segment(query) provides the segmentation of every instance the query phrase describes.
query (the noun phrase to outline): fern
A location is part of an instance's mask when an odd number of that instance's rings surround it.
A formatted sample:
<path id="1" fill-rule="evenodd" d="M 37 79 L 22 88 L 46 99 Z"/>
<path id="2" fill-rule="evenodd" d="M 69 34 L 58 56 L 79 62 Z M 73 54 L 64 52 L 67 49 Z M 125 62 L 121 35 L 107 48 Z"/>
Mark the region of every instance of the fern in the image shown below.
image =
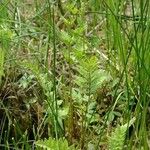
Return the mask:
<path id="1" fill-rule="evenodd" d="M 88 57 L 80 61 L 80 64 L 77 71 L 78 71 L 79 75 L 77 76 L 76 77 L 75 83 L 76 83 L 79 89 L 79 92 L 81 96 L 81 105 L 82 106 L 78 107 L 83 109 L 79 109 L 79 111 L 82 117 L 81 122 L 81 143 L 81 147 L 86 147 L 85 142 L 85 134 L 88 130 L 88 128 L 90 124 L 92 121 L 92 119 L 96 121 L 96 114 L 94 114 L 96 106 L 95 100 L 94 97 L 96 93 L 99 88 L 102 88 L 102 83 L 103 85 L 104 81 L 107 81 L 109 77 L 106 73 L 105 71 L 99 69 L 98 65 L 98 61 L 96 57 L 94 56 L 92 57 Z"/>
<path id="2" fill-rule="evenodd" d="M 129 127 L 134 123 L 135 119 L 136 118 L 132 118 L 129 123 L 124 124 L 126 125 L 118 126 L 112 134 L 110 138 L 109 136 L 109 150 L 121 150 L 123 149 L 124 141 L 125 143 L 126 132 L 128 128 Z"/>
<path id="3" fill-rule="evenodd" d="M 41 140 L 37 141 L 35 144 L 36 146 L 42 148 L 46 150 L 74 150 L 76 149 L 72 146 L 69 146 L 67 140 L 63 139 L 56 140 L 51 138 L 43 140 Z"/>
<path id="4" fill-rule="evenodd" d="M 95 93 L 97 89 L 101 87 L 103 82 L 107 80 L 108 80 L 109 76 L 102 70 L 99 70 L 97 62 L 98 62 L 97 58 L 96 57 L 92 57 L 90 58 L 89 58 L 82 60 L 78 69 L 79 74 L 80 75 L 76 77 L 76 81 L 75 81 L 77 85 L 81 88 L 82 91 L 88 95 L 90 94 L 88 93 L 93 94 Z"/>

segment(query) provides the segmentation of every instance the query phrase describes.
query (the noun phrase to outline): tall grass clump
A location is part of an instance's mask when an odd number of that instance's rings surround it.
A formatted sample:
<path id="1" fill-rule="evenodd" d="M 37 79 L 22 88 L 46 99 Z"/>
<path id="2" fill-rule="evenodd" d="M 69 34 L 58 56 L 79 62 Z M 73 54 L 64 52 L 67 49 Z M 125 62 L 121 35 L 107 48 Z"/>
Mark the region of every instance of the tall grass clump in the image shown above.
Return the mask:
<path id="1" fill-rule="evenodd" d="M 148 123 L 148 116 L 149 112 L 148 110 L 149 102 L 148 98 L 149 92 L 149 59 L 150 61 L 149 54 L 149 20 L 148 22 L 149 14 L 149 0 L 141 1 L 143 0 L 137 1 L 129 1 L 124 3 L 120 3 L 117 1 L 112 1 L 110 0 L 106 1 L 102 1 L 106 9 L 107 25 L 106 32 L 108 43 L 110 53 L 109 54 L 110 60 L 116 64 L 116 72 L 120 73 L 116 76 L 119 76 L 120 80 L 116 89 L 114 100 L 116 96 L 119 85 L 123 84 L 125 87 L 125 95 L 126 99 L 125 104 L 126 102 L 123 120 L 129 121 L 132 115 L 136 117 L 136 121 L 133 131 L 132 138 L 130 138 L 131 142 L 130 147 L 127 142 L 127 145 L 132 149 L 139 149 L 141 148 L 148 149 L 148 143 L 149 129 L 147 125 Z M 127 129 L 127 136 L 129 133 Z"/>

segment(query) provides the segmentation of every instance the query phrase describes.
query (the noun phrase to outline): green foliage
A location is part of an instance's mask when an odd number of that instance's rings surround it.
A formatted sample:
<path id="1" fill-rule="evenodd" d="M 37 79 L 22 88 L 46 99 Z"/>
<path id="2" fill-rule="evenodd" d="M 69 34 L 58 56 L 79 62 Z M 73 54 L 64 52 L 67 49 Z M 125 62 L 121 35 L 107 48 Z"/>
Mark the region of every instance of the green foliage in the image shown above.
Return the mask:
<path id="1" fill-rule="evenodd" d="M 10 44 L 11 39 L 12 41 L 13 36 L 13 32 L 8 28 L 6 24 L 1 24 L 0 27 L 0 35 L 1 47 L 6 50 L 6 48 L 7 50 Z"/>
<path id="2" fill-rule="evenodd" d="M 63 103 L 64 102 L 60 99 L 57 100 L 58 108 L 58 114 L 56 114 L 56 110 L 54 106 L 53 91 L 53 85 L 50 79 L 49 80 L 49 75 L 45 73 L 46 74 L 39 74 L 38 79 L 39 82 L 42 87 L 45 97 L 44 104 L 44 110 L 46 111 L 44 111 L 47 115 L 47 117 L 45 121 L 45 123 L 49 123 L 48 124 L 53 122 L 53 117 L 57 115 L 57 119 L 58 119 L 57 121 L 61 129 L 65 128 L 64 127 L 63 124 L 63 120 L 67 117 L 69 109 L 69 107 L 67 106 L 62 107 Z M 53 124 L 52 125 L 53 127 Z"/>
<path id="3" fill-rule="evenodd" d="M 81 149 L 87 149 L 89 142 L 89 149 L 94 149 L 96 144 L 98 149 L 105 149 L 109 143 L 109 150 L 122 150 L 124 142 L 131 146 L 131 149 L 149 149 L 148 139 L 150 135 L 150 128 L 148 114 L 149 116 L 150 78 L 150 55 L 149 51 L 150 47 L 150 23 L 149 19 L 150 9 L 150 5 L 149 0 L 141 0 L 133 1 L 124 0 L 120 1 L 116 0 L 89 0 L 85 1 L 77 0 L 58 0 L 58 3 L 51 3 L 50 1 L 34 0 L 19 1 L 1 0 L 0 5 L 0 103 L 1 125 L 0 146 L 5 144 L 8 148 L 13 145 L 15 149 L 30 149 L 30 138 L 33 137 L 32 132 L 34 133 L 35 140 L 46 137 L 52 137 L 47 140 L 39 140 L 36 144 L 39 149 L 67 149 L 71 149 L 67 142 L 76 144 Z M 131 140 L 125 141 L 126 133 L 133 121 L 121 126 L 117 125 L 121 122 L 125 122 L 134 116 L 137 118 L 135 125 L 135 134 L 132 134 Z M 107 135 L 108 129 L 114 130 L 114 125 L 116 128 L 107 142 Z M 54 135 L 60 137 L 66 137 L 67 139 L 53 140 Z M 21 127 L 26 124 L 30 125 L 25 130 Z M 14 136 L 14 140 L 10 139 Z"/>
<path id="4" fill-rule="evenodd" d="M 34 144 L 38 146 L 36 147 L 40 147 L 44 149 L 45 150 L 74 150 L 76 149 L 72 146 L 69 146 L 67 140 L 65 139 L 59 139 L 57 140 L 50 138 L 49 139 L 41 140 L 38 141 Z"/>
<path id="5" fill-rule="evenodd" d="M 1 1 L 0 4 L 0 24 L 4 23 L 5 22 L 6 24 L 6 20 L 8 19 L 8 11 L 7 7 L 8 3 L 8 0 L 4 1 Z"/>
<path id="6" fill-rule="evenodd" d="M 95 121 L 97 122 L 98 120 L 98 116 L 95 112 L 94 114 L 96 107 L 96 101 L 95 101 L 97 90 L 102 88 L 102 85 L 106 82 L 110 80 L 110 78 L 109 74 L 105 72 L 105 71 L 98 68 L 98 61 L 96 57 L 94 55 L 93 57 L 89 57 L 85 58 L 80 61 L 80 64 L 77 70 L 79 74 L 80 75 L 76 76 L 75 82 L 78 87 L 77 89 L 73 89 L 73 96 L 75 103 L 79 109 L 81 115 L 84 112 L 85 117 L 81 118 L 88 124 L 91 123 Z"/>
<path id="7" fill-rule="evenodd" d="M 19 87 L 23 87 L 24 89 L 28 88 L 30 83 L 31 83 L 34 78 L 34 75 L 29 75 L 29 76 L 25 73 L 22 77 L 18 82 L 19 82 Z"/>
<path id="8" fill-rule="evenodd" d="M 125 139 L 126 132 L 127 128 L 126 126 L 118 126 L 112 134 L 110 138 L 109 139 L 109 149 L 112 150 L 122 150 L 123 148 L 124 143 Z"/>
<path id="9" fill-rule="evenodd" d="M 98 66 L 98 61 L 96 57 L 93 57 L 89 58 L 83 59 L 80 63 L 78 70 L 79 76 L 77 76 L 75 81 L 77 85 L 78 85 L 82 92 L 88 95 L 90 94 L 90 95 L 95 93 L 97 89 L 102 87 L 102 83 L 103 85 L 104 81 L 108 81 L 110 76 L 104 71 L 99 69 Z"/>
<path id="10" fill-rule="evenodd" d="M 1 83 L 1 78 L 4 74 L 4 65 L 5 59 L 7 52 L 8 50 L 9 52 L 10 40 L 11 40 L 13 35 L 11 31 L 12 30 L 10 30 L 5 26 L 7 25 L 1 25 L 0 23 L 0 85 Z"/>
<path id="11" fill-rule="evenodd" d="M 109 137 L 109 143 L 108 141 L 109 145 L 109 150 L 122 150 L 124 145 L 126 134 L 126 132 L 130 126 L 134 123 L 135 119 L 136 118 L 132 118 L 130 121 L 130 122 L 120 126 L 117 126 L 115 130 L 111 135 L 111 137 Z"/>
<path id="12" fill-rule="evenodd" d="M 1 83 L 1 78 L 4 74 L 4 65 L 3 67 L 4 63 L 4 52 L 1 48 L 0 50 L 0 85 Z"/>

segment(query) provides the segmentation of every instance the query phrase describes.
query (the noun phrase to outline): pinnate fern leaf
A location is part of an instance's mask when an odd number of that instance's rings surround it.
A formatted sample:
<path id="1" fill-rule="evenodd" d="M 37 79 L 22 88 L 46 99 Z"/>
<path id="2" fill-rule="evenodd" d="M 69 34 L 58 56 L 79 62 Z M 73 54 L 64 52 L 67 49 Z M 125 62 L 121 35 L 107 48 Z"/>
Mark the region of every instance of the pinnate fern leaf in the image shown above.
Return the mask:
<path id="1" fill-rule="evenodd" d="M 99 69 L 98 65 L 98 61 L 96 57 L 90 57 L 92 58 L 84 59 L 82 60 L 79 67 L 78 66 L 78 71 L 79 75 L 77 76 L 76 77 L 76 81 L 75 81 L 77 85 L 81 88 L 83 92 L 89 92 L 89 90 L 92 95 L 96 90 L 102 86 L 103 82 L 109 80 L 110 76 L 104 71 Z"/>
<path id="2" fill-rule="evenodd" d="M 67 140 L 65 139 L 61 139 L 57 140 L 50 138 L 49 139 L 41 140 L 37 141 L 35 144 L 36 146 L 44 149 L 45 150 L 74 150 L 76 149 L 72 146 L 69 146 Z"/>
<path id="3" fill-rule="evenodd" d="M 121 126 L 118 126 L 112 134 L 110 138 L 109 136 L 109 142 L 108 140 L 109 144 L 109 150 L 121 150 L 123 149 L 124 141 L 125 143 L 126 132 L 128 128 L 129 127 L 134 123 L 135 119 L 136 118 L 132 118 L 129 123 L 127 123 Z"/>

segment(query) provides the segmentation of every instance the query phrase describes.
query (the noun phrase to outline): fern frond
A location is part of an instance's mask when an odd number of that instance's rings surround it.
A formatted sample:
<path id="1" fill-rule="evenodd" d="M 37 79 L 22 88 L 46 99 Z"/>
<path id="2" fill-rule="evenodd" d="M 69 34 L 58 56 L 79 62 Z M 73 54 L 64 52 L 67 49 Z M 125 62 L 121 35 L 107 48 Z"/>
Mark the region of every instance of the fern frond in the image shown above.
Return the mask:
<path id="1" fill-rule="evenodd" d="M 50 138 L 49 139 L 41 140 L 37 141 L 35 144 L 36 146 L 42 148 L 46 150 L 74 150 L 76 149 L 72 146 L 69 146 L 67 140 L 65 139 L 61 139 L 57 140 Z"/>
<path id="2" fill-rule="evenodd" d="M 124 141 L 125 143 L 126 132 L 128 128 L 129 127 L 134 123 L 135 119 L 136 118 L 132 118 L 129 123 L 127 123 L 121 126 L 118 126 L 112 134 L 110 138 L 109 136 L 109 142 L 108 140 L 109 144 L 109 150 L 121 150 L 123 149 Z"/>
<path id="3" fill-rule="evenodd" d="M 89 90 L 92 95 L 97 89 L 101 87 L 103 82 L 108 80 L 109 78 L 108 73 L 107 75 L 105 71 L 99 69 L 98 67 L 98 63 L 97 63 L 98 61 L 96 57 L 90 57 L 92 58 L 84 59 L 83 62 L 82 60 L 78 69 L 79 74 L 76 78 L 76 81 L 75 81 L 77 85 L 81 88 L 84 93 L 89 92 Z"/>

